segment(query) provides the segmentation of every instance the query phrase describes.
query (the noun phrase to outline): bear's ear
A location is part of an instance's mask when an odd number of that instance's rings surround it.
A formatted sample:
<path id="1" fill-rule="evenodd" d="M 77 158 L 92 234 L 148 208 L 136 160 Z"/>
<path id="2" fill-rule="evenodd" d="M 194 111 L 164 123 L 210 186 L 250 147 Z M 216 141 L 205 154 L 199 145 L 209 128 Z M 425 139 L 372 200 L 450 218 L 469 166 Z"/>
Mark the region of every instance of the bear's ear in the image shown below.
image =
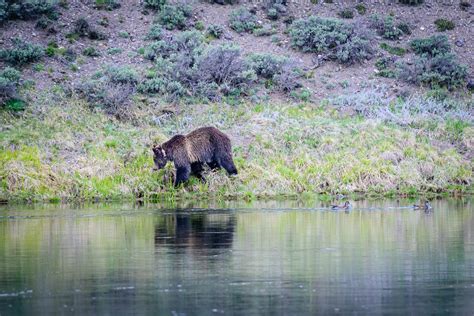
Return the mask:
<path id="1" fill-rule="evenodd" d="M 161 150 L 160 151 L 160 146 L 158 145 L 154 145 L 152 149 L 155 154 L 159 153 Z"/>

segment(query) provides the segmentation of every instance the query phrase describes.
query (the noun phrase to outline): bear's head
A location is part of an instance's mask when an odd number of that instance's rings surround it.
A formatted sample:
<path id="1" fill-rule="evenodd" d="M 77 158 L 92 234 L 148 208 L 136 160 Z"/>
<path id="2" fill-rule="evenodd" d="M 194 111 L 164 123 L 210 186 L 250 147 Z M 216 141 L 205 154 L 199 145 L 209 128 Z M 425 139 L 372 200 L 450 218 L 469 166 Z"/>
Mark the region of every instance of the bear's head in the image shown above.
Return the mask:
<path id="1" fill-rule="evenodd" d="M 168 160 L 165 150 L 160 146 L 156 146 L 154 147 L 153 148 L 154 156 L 153 160 L 154 158 L 155 169 L 158 170 L 164 168 Z"/>

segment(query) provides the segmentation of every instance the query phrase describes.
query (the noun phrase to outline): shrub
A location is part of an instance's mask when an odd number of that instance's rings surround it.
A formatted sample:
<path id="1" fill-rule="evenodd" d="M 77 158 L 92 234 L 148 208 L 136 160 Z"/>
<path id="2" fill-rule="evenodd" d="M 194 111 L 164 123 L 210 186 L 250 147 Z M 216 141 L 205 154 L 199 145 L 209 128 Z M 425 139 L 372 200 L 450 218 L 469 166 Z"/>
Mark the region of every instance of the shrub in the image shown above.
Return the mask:
<path id="1" fill-rule="evenodd" d="M 369 33 L 361 27 L 355 27 L 346 42 L 339 45 L 336 49 L 334 55 L 328 57 L 335 59 L 339 62 L 345 64 L 351 64 L 359 62 L 360 63 L 373 57 L 374 51 L 371 45 L 370 40 L 371 37 Z"/>
<path id="2" fill-rule="evenodd" d="M 239 33 L 246 32 L 251 32 L 255 29 L 259 27 L 257 21 L 257 17 L 245 8 L 242 7 L 232 11 L 229 18 L 229 26 L 235 31 Z"/>
<path id="3" fill-rule="evenodd" d="M 288 62 L 283 64 L 281 71 L 274 76 L 273 79 L 274 82 L 279 89 L 287 93 L 288 93 L 302 86 L 298 79 L 302 76 L 301 75 L 294 66 L 292 62 Z"/>
<path id="4" fill-rule="evenodd" d="M 12 40 L 13 42 L 13 47 L 6 49 L 0 49 L 0 59 L 10 64 L 15 65 L 21 66 L 28 63 L 39 60 L 44 54 L 44 48 L 39 45 L 26 42 L 18 38 Z"/>
<path id="5" fill-rule="evenodd" d="M 393 17 L 389 16 L 383 17 L 376 15 L 372 15 L 370 21 L 371 19 L 371 27 L 375 29 L 379 35 L 386 39 L 393 40 L 397 40 L 403 35 L 403 31 L 395 26 Z"/>
<path id="6" fill-rule="evenodd" d="M 305 52 L 314 52 L 318 53 L 327 51 L 331 48 L 336 47 L 340 43 L 346 42 L 351 31 L 349 26 L 338 20 L 334 19 L 329 19 L 312 16 L 308 18 L 296 20 L 291 26 L 290 35 L 293 46 Z"/>
<path id="7" fill-rule="evenodd" d="M 223 35 L 224 31 L 224 29 L 222 26 L 213 24 L 209 26 L 207 30 L 207 34 L 215 38 L 219 38 Z"/>
<path id="8" fill-rule="evenodd" d="M 438 31 L 442 32 L 448 30 L 452 30 L 455 28 L 455 24 L 453 21 L 441 18 L 437 19 L 436 19 L 434 23 L 436 26 Z"/>
<path id="9" fill-rule="evenodd" d="M 144 4 L 146 8 L 149 8 L 153 10 L 159 10 L 166 4 L 166 0 L 144 0 Z"/>
<path id="10" fill-rule="evenodd" d="M 100 53 L 93 47 L 88 47 L 84 49 L 82 53 L 84 56 L 95 57 L 101 56 L 100 55 Z"/>
<path id="11" fill-rule="evenodd" d="M 427 85 L 433 88 L 441 87 L 454 88 L 462 86 L 467 78 L 467 68 L 457 62 L 455 54 L 447 53 L 445 54 L 438 54 L 432 57 L 426 56 L 421 56 L 420 58 L 416 59 L 413 65 L 400 65 L 400 78 L 410 83 Z"/>
<path id="12" fill-rule="evenodd" d="M 200 49 L 204 41 L 203 35 L 197 31 L 185 31 L 173 37 L 154 42 L 146 47 L 145 48 L 144 56 L 146 59 L 153 60 L 160 58 L 168 58 L 175 54 L 183 52 L 191 56 L 197 55 L 194 51 Z"/>
<path id="13" fill-rule="evenodd" d="M 394 68 L 395 60 L 393 57 L 381 57 L 376 61 L 375 66 L 378 71 L 377 74 L 379 76 L 389 78 L 394 78 L 396 77 L 396 73 L 393 68 Z"/>
<path id="14" fill-rule="evenodd" d="M 163 33 L 163 29 L 161 25 L 159 24 L 154 24 L 150 29 L 146 37 L 147 40 L 160 40 L 162 37 Z"/>
<path id="15" fill-rule="evenodd" d="M 286 5 L 286 0 L 268 0 L 270 1 L 265 1 L 266 12 L 267 16 L 270 20 L 277 20 L 282 15 L 286 14 L 287 10 Z"/>
<path id="16" fill-rule="evenodd" d="M 1 23 L 9 19 L 14 19 L 27 20 L 34 19 L 40 16 L 45 15 L 52 19 L 57 19 L 57 1 L 41 0 L 29 1 L 7 0 L 0 0 L 0 23 Z"/>
<path id="17" fill-rule="evenodd" d="M 21 73 L 15 69 L 10 67 L 7 67 L 0 71 L 0 105 L 6 105 L 7 101 L 17 98 L 17 89 L 19 82 Z"/>
<path id="18" fill-rule="evenodd" d="M 95 7 L 99 9 L 103 9 L 110 10 L 116 9 L 121 7 L 120 1 L 118 0 L 95 0 Z"/>
<path id="19" fill-rule="evenodd" d="M 184 29 L 186 25 L 186 20 L 191 14 L 191 8 L 185 4 L 171 5 L 166 4 L 162 7 L 160 12 L 158 15 L 158 20 L 165 28 L 169 30 L 178 29 Z"/>
<path id="20" fill-rule="evenodd" d="M 247 61 L 249 67 L 254 70 L 257 75 L 262 77 L 266 79 L 271 79 L 277 74 L 281 72 L 283 65 L 289 60 L 286 58 L 277 56 L 270 54 L 252 54 L 247 57 L 246 61 Z"/>
<path id="21" fill-rule="evenodd" d="M 128 84 L 133 86 L 137 84 L 139 80 L 139 76 L 137 71 L 130 66 L 113 66 L 108 68 L 106 72 L 110 82 L 116 84 Z"/>
<path id="22" fill-rule="evenodd" d="M 46 55 L 50 57 L 53 57 L 56 53 L 58 49 L 58 46 L 56 42 L 54 41 L 50 41 L 47 46 L 45 50 Z"/>
<path id="23" fill-rule="evenodd" d="M 203 31 L 205 29 L 204 22 L 200 21 L 197 21 L 194 26 L 195 29 L 201 31 Z"/>
<path id="24" fill-rule="evenodd" d="M 354 16 L 353 10 L 349 8 L 346 8 L 338 12 L 338 16 L 345 19 L 352 19 Z"/>
<path id="25" fill-rule="evenodd" d="M 246 70 L 241 56 L 240 47 L 229 45 L 219 45 L 207 48 L 197 62 L 197 81 L 204 81 L 208 83 L 215 83 L 219 85 L 225 85 L 233 89 L 248 83 L 253 78 L 248 78 L 244 72 Z"/>
<path id="26" fill-rule="evenodd" d="M 136 90 L 132 85 L 126 84 L 115 84 L 102 80 L 90 80 L 79 85 L 76 89 L 79 95 L 87 100 L 91 106 L 103 109 L 108 114 L 116 116 L 118 118 L 125 118 L 130 116 L 128 110 L 131 104 L 130 98 Z"/>
<path id="27" fill-rule="evenodd" d="M 89 22 L 84 18 L 78 18 L 74 23 L 74 27 L 73 32 L 66 36 L 72 39 L 77 39 L 77 37 L 88 37 L 89 39 L 96 40 L 102 40 L 106 39 L 106 35 L 100 32 L 94 28 L 90 26 Z"/>
<path id="28" fill-rule="evenodd" d="M 166 95 L 168 101 L 175 101 L 179 99 L 186 94 L 186 90 L 180 82 L 167 79 L 168 78 L 159 77 L 161 78 L 152 78 L 145 81 L 140 84 L 137 88 L 139 92 L 146 94 L 155 94 Z"/>
<path id="29" fill-rule="evenodd" d="M 409 5 L 418 5 L 423 3 L 425 1 L 423 0 L 399 0 L 398 2 L 402 4 Z"/>
<path id="30" fill-rule="evenodd" d="M 50 26 L 51 26 L 52 22 L 50 19 L 45 16 L 41 16 L 37 21 L 35 25 L 36 28 L 45 30 L 46 29 Z"/>
<path id="31" fill-rule="evenodd" d="M 277 56 L 270 54 L 251 54 L 246 58 L 247 66 L 254 71 L 256 75 L 263 78 L 271 81 L 271 83 L 276 85 L 276 87 L 285 92 L 289 92 L 301 86 L 298 79 L 302 76 L 297 71 L 295 65 L 288 58 Z"/>
<path id="32" fill-rule="evenodd" d="M 396 27 L 397 28 L 403 32 L 404 34 L 409 35 L 412 33 L 412 28 L 408 23 L 404 22 L 399 22 Z"/>
<path id="33" fill-rule="evenodd" d="M 290 34 L 292 46 L 306 52 L 326 53 L 329 58 L 335 59 L 342 63 L 349 64 L 371 58 L 373 51 L 370 44 L 371 35 L 361 27 L 348 24 L 336 19 L 324 18 L 313 16 L 306 19 L 301 19 L 294 22 L 290 29 Z"/>
<path id="34" fill-rule="evenodd" d="M 120 31 L 118 34 L 119 37 L 124 38 L 130 38 L 130 34 L 128 32 L 124 31 Z"/>
<path id="35" fill-rule="evenodd" d="M 239 3 L 239 0 L 206 0 L 210 3 L 215 4 L 213 3 L 223 5 L 229 4 L 231 5 Z"/>
<path id="36" fill-rule="evenodd" d="M 365 5 L 363 4 L 357 4 L 355 7 L 355 8 L 358 12 L 360 15 L 364 15 L 365 14 L 367 10 Z"/>
<path id="37" fill-rule="evenodd" d="M 279 14 L 276 8 L 271 8 L 267 10 L 267 17 L 271 20 L 277 20 L 279 16 Z"/>
<path id="38" fill-rule="evenodd" d="M 428 38 L 420 39 L 415 39 L 410 42 L 410 46 L 415 53 L 415 54 L 425 56 L 430 56 L 432 57 L 440 54 L 444 54 L 450 52 L 451 48 L 448 39 L 446 35 L 434 35 Z"/>

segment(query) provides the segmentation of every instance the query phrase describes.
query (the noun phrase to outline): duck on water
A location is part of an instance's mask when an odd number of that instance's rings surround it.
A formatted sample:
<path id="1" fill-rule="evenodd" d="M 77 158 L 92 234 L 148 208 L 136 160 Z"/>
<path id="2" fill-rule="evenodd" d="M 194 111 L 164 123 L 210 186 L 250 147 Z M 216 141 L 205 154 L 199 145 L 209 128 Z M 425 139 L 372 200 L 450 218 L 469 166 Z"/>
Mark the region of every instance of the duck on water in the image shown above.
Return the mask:
<path id="1" fill-rule="evenodd" d="M 351 202 L 347 201 L 342 205 L 331 205 L 331 209 L 334 210 L 348 210 L 352 208 Z"/>
<path id="2" fill-rule="evenodd" d="M 432 207 L 429 201 L 427 200 L 423 203 L 413 205 L 413 209 L 416 210 L 423 210 L 428 211 L 432 210 Z"/>

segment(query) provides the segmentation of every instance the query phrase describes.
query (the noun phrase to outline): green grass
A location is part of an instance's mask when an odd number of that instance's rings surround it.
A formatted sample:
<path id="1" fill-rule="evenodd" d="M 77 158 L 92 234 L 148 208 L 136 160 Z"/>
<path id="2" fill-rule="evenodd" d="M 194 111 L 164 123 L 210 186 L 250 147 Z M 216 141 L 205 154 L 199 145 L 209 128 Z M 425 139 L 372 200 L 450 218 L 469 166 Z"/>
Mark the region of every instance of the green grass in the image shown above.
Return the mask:
<path id="1" fill-rule="evenodd" d="M 162 110 L 170 105 L 158 104 L 152 107 L 137 103 L 129 121 L 119 121 L 96 110 L 91 110 L 83 101 L 50 92 L 41 94 L 19 115 L 4 110 L 0 112 L 0 200 L 101 200 L 142 198 L 147 199 L 173 199 L 242 198 L 249 199 L 306 194 L 364 193 L 370 195 L 408 195 L 430 192 L 465 192 L 472 189 L 472 163 L 457 150 L 460 144 L 468 144 L 474 132 L 471 124 L 458 120 L 420 123 L 415 127 L 400 126 L 358 117 L 342 117 L 327 101 L 320 104 L 301 103 L 287 104 L 262 103 L 256 104 L 239 103 L 234 105 L 218 104 L 182 105 L 179 114 L 164 117 Z M 183 188 L 172 188 L 173 167 L 170 163 L 160 172 L 152 172 L 153 164 L 151 146 L 164 141 L 176 133 L 185 133 L 195 128 L 215 124 L 232 138 L 235 162 L 240 174 L 231 179 L 222 171 L 205 175 L 208 181 L 204 184 L 193 178 Z"/>
<path id="2" fill-rule="evenodd" d="M 382 49 L 393 55 L 402 56 L 404 56 L 406 53 L 406 49 L 396 46 L 392 46 L 386 43 L 381 43 L 380 46 Z"/>

